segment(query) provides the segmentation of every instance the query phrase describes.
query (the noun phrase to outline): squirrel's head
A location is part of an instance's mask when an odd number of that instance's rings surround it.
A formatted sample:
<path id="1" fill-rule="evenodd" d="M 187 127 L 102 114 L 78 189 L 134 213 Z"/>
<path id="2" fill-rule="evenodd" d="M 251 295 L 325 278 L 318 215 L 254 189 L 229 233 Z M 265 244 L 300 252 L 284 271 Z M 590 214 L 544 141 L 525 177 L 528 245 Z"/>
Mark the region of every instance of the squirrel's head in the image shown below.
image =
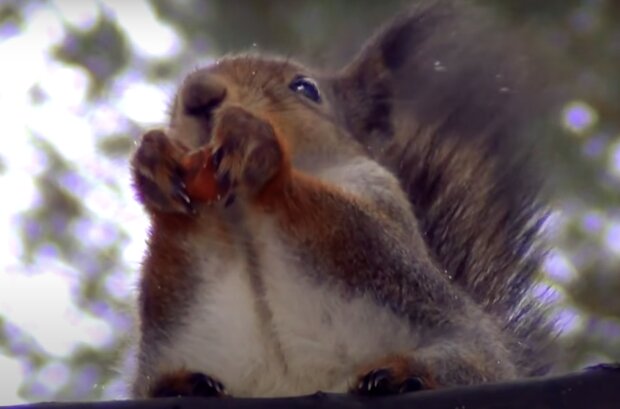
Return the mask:
<path id="1" fill-rule="evenodd" d="M 344 143 L 352 138 L 335 116 L 333 105 L 331 79 L 312 73 L 309 69 L 288 60 L 245 55 L 225 58 L 211 65 L 189 74 L 181 85 L 174 102 L 170 130 L 170 134 L 189 147 L 195 148 L 209 143 L 217 130 L 225 113 L 244 111 L 271 128 L 287 148 L 297 166 L 311 165 L 326 157 L 333 159 L 334 155 L 343 154 L 359 149 L 356 143 Z M 227 121 L 234 115 L 226 115 Z M 240 117 L 239 126 L 244 126 Z"/>

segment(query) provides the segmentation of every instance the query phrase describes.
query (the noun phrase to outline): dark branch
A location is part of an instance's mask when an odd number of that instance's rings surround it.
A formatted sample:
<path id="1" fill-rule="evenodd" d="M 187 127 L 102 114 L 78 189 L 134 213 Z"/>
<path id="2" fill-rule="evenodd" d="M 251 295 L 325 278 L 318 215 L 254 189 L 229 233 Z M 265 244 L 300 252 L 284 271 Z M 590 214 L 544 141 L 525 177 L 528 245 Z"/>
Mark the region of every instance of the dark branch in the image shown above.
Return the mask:
<path id="1" fill-rule="evenodd" d="M 12 407 L 18 409 L 127 409 L 131 408 L 146 409 L 288 409 L 407 409 L 413 408 L 420 409 L 586 409 L 620 409 L 620 365 L 601 365 L 579 373 L 559 377 L 539 378 L 514 382 L 463 387 L 382 398 L 364 398 L 347 395 L 317 393 L 309 396 L 286 398 L 218 399 L 196 398 L 174 398 L 134 401 L 118 401 L 86 403 L 52 403 L 25 405 Z"/>

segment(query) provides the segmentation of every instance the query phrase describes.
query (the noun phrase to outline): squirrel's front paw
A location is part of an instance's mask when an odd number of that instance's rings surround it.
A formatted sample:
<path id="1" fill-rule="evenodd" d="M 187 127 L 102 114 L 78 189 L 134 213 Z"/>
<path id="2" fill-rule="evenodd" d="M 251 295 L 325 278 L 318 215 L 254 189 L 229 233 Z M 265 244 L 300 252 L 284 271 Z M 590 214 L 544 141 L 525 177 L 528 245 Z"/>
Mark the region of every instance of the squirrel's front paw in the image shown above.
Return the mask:
<path id="1" fill-rule="evenodd" d="M 149 395 L 154 398 L 171 397 L 221 397 L 228 396 L 222 383 L 209 376 L 199 372 L 192 372 L 181 370 L 180 371 L 164 375 L 157 380 Z"/>
<path id="2" fill-rule="evenodd" d="M 143 135 L 139 146 L 131 159 L 134 186 L 141 202 L 148 208 L 164 212 L 193 213 L 192 203 L 185 190 L 185 184 L 183 180 L 183 171 L 180 161 L 187 149 L 172 142 L 162 130 L 152 130 Z"/>
<path id="3" fill-rule="evenodd" d="M 392 356 L 379 362 L 370 369 L 366 368 L 362 370 L 362 374 L 358 378 L 350 393 L 367 396 L 381 396 L 406 393 L 434 389 L 438 386 L 437 385 L 430 373 L 424 368 L 406 357 L 402 356 Z"/>
<path id="4" fill-rule="evenodd" d="M 228 197 L 225 202 L 230 203 L 234 198 L 234 194 L 244 194 L 251 197 L 259 193 L 285 167 L 284 154 L 283 150 L 272 126 L 267 122 L 241 108 L 229 107 L 222 113 L 215 134 L 212 160 L 218 185 L 222 192 L 226 192 Z"/>

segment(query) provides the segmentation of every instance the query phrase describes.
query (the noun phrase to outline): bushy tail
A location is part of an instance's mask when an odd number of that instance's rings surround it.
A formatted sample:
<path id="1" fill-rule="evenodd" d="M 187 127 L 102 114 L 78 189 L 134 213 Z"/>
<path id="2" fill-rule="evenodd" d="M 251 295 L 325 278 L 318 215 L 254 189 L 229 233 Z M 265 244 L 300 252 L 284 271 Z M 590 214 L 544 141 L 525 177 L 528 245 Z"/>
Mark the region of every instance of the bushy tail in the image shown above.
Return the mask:
<path id="1" fill-rule="evenodd" d="M 397 173 L 408 194 L 426 241 L 438 265 L 480 305 L 504 327 L 509 339 L 515 339 L 514 348 L 516 359 L 524 374 L 534 375 L 546 372 L 549 366 L 552 326 L 542 305 L 533 295 L 544 252 L 538 238 L 545 216 L 545 204 L 541 197 L 543 171 L 536 161 L 539 145 L 533 129 L 545 106 L 540 90 L 542 82 L 514 35 L 496 26 L 497 20 L 485 12 L 456 1 L 445 0 L 428 3 L 397 19 L 369 44 L 358 60 L 343 71 L 343 80 L 365 84 L 366 102 L 357 104 L 354 112 L 347 112 L 348 117 L 356 119 L 349 125 L 369 150 Z M 348 98 L 364 99 L 362 93 Z"/>

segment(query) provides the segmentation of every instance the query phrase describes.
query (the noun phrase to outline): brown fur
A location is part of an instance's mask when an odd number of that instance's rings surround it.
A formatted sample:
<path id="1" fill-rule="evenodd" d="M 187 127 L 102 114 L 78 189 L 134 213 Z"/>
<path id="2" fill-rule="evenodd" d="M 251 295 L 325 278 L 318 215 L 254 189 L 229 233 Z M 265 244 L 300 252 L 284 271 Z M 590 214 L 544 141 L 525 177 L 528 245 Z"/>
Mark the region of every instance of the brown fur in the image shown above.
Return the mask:
<path id="1" fill-rule="evenodd" d="M 169 130 L 148 132 L 133 159 L 135 187 L 152 219 L 152 231 L 141 280 L 141 358 L 135 393 L 144 395 L 159 346 L 175 328 L 177 315 L 190 314 L 198 275 L 194 261 L 204 256 L 188 251 L 187 243 L 208 236 L 218 243 L 233 243 L 237 238 L 233 218 L 242 214 L 248 226 L 267 218 L 275 220 L 291 249 L 297 252 L 311 281 L 332 283 L 346 298 L 364 293 L 421 332 L 424 342 L 416 351 L 386 352 L 385 357 L 362 366 L 360 378 L 385 367 L 397 385 L 409 378 L 421 378 L 425 388 L 476 383 L 544 373 L 550 365 L 550 325 L 544 311 L 530 295 L 542 254 L 536 239 L 544 216 L 539 198 L 540 181 L 528 157 L 529 140 L 519 139 L 527 110 L 530 81 L 521 77 L 522 63 L 510 60 L 504 47 L 512 42 L 490 46 L 488 65 L 462 54 L 462 48 L 481 43 L 479 36 L 489 32 L 465 24 L 480 12 L 447 0 L 400 17 L 377 36 L 351 65 L 334 75 L 316 76 L 325 100 L 315 105 L 292 93 L 287 85 L 295 75 L 309 75 L 309 69 L 291 62 L 253 56 L 230 57 L 187 76 L 177 96 Z M 392 172 L 396 179 L 371 172 L 348 175 L 344 187 L 323 176 L 334 166 L 357 162 L 377 163 Z M 255 261 L 256 288 L 260 291 L 260 256 L 248 251 L 248 258 Z M 427 63 L 440 60 L 451 69 L 439 74 Z M 177 375 L 163 375 L 174 386 Z M 264 306 L 264 320 L 269 320 L 269 310 Z M 244 237 L 250 250 L 253 237 Z"/>

